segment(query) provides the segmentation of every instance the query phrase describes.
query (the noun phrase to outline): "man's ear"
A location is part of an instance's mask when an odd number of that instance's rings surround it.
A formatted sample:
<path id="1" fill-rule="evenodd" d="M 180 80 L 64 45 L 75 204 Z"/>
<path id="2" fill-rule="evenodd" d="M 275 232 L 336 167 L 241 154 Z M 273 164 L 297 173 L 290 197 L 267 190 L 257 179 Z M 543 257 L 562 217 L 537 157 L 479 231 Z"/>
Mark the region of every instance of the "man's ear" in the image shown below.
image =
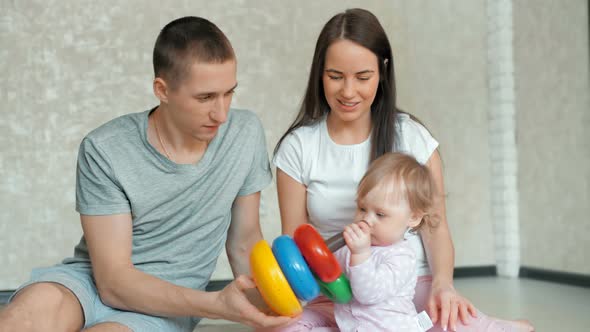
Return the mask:
<path id="1" fill-rule="evenodd" d="M 153 88 L 155 96 L 163 103 L 167 103 L 168 101 L 169 86 L 168 85 L 162 78 L 158 77 L 156 77 L 153 82 Z"/>

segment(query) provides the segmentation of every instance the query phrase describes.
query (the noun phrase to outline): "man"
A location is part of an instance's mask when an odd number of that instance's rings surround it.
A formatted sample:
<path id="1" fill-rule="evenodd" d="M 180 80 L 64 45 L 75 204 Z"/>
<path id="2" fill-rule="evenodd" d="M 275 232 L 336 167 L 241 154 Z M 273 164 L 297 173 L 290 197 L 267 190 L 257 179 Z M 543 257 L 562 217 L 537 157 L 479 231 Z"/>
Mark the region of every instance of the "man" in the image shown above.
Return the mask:
<path id="1" fill-rule="evenodd" d="M 77 173 L 76 209 L 80 214 L 84 234 L 72 257 L 57 266 L 34 270 L 30 281 L 20 288 L 0 316 L 0 331 L 184 331 L 192 331 L 199 317 L 222 318 L 258 327 L 271 327 L 287 323 L 289 318 L 267 316 L 250 303 L 244 294 L 244 290 L 255 287 L 249 275 L 248 255 L 253 244 L 262 238 L 258 215 L 260 191 L 272 181 L 263 130 L 257 117 L 251 112 L 228 108 L 237 85 L 235 54 L 226 36 L 212 22 L 196 17 L 184 17 L 165 26 L 156 40 L 153 58 L 155 75 L 153 89 L 161 104 L 151 110 L 119 117 L 92 131 L 80 144 Z M 236 279 L 220 292 L 204 292 L 224 244 Z"/>

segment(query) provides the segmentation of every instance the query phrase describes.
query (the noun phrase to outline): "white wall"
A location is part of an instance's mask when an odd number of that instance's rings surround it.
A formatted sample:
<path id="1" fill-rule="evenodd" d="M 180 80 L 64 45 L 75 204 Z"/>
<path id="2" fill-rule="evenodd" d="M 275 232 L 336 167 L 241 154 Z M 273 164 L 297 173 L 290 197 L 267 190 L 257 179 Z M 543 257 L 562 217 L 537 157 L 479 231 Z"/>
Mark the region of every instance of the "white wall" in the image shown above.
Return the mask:
<path id="1" fill-rule="evenodd" d="M 517 135 L 519 155 L 519 192 L 522 253 L 522 266 L 590 275 L 590 240 L 590 124 L 589 35 L 588 0 L 553 1 L 542 0 L 537 1 L 515 1 L 514 6 L 516 94 L 517 106 Z"/>
<path id="2" fill-rule="evenodd" d="M 487 89 L 486 41 L 487 27 L 485 1 L 422 1 L 404 1 L 402 11 L 393 16 L 399 27 L 391 36 L 397 56 L 397 79 L 400 95 L 400 104 L 402 108 L 417 115 L 428 126 L 440 143 L 440 150 L 443 160 L 447 195 L 447 214 L 455 245 L 457 266 L 495 265 L 494 238 L 490 216 L 490 176 L 487 109 L 488 102 Z"/>
<path id="3" fill-rule="evenodd" d="M 89 130 L 118 115 L 144 110 L 157 103 L 151 92 L 151 51 L 159 29 L 175 17 L 198 14 L 210 19 L 226 32 L 237 52 L 239 88 L 233 106 L 253 109 L 261 118 L 266 130 L 269 152 L 295 115 L 303 92 L 317 35 L 327 19 L 346 8 L 361 6 L 377 14 L 389 35 L 394 49 L 400 107 L 420 117 L 441 143 L 448 196 L 448 217 L 456 245 L 458 266 L 491 265 L 495 263 L 493 228 L 490 215 L 490 168 L 488 143 L 486 41 L 486 4 L 484 0 L 436 1 L 273 1 L 176 1 L 163 7 L 159 1 L 127 1 L 78 2 L 21 0 L 0 2 L 0 94 L 3 104 L 0 113 L 0 289 L 13 289 L 26 280 L 32 267 L 56 263 L 72 253 L 81 233 L 78 217 L 74 210 L 75 163 L 78 143 Z M 263 191 L 262 223 L 265 236 L 270 241 L 280 233 L 280 226 L 275 185 Z M 569 207 L 582 205 L 562 201 L 560 208 L 576 225 L 568 229 L 587 227 L 583 220 L 588 211 Z M 222 256 L 214 278 L 223 279 L 232 277 L 226 259 Z M 570 123 L 589 121 L 581 100 Z M 587 196 L 588 173 L 585 186 L 578 184 L 572 202 Z M 560 94 L 563 98 L 584 94 L 581 80 L 573 91 Z M 588 137 L 579 123 L 575 140 Z M 572 8 L 572 12 L 558 12 L 562 18 L 574 13 L 581 22 L 581 14 Z M 571 66 L 561 77 L 578 74 Z M 576 59 L 583 59 L 583 48 L 576 48 Z M 529 84 L 536 83 L 531 68 Z M 532 207 L 526 213 L 538 219 Z M 530 252 L 536 246 L 529 241 Z M 542 145 L 553 146 L 549 140 Z M 553 89 L 542 89 L 544 94 Z"/>

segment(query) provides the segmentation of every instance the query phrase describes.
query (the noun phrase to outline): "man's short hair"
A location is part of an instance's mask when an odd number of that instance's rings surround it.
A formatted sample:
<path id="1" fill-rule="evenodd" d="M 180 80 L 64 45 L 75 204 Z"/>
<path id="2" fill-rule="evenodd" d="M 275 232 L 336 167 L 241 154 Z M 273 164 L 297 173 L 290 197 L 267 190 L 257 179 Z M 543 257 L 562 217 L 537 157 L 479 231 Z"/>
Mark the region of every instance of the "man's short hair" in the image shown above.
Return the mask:
<path id="1" fill-rule="evenodd" d="M 163 78 L 173 88 L 177 87 L 190 71 L 190 67 L 196 62 L 213 63 L 222 63 L 236 58 L 231 44 L 223 32 L 213 23 L 203 18 L 190 16 L 177 19 L 167 24 L 158 35 L 153 52 L 153 62 L 155 77 Z"/>

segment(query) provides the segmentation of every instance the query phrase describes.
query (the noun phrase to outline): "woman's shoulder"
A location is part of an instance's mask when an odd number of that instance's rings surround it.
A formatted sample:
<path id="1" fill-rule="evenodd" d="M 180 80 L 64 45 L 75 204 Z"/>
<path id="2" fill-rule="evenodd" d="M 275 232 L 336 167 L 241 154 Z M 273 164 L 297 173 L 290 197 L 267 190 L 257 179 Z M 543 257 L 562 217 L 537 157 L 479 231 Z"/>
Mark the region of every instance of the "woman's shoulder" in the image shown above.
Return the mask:
<path id="1" fill-rule="evenodd" d="M 432 137 L 432 134 L 430 132 L 422 122 L 410 114 L 408 113 L 403 113 L 399 112 L 396 117 L 396 128 L 403 138 L 418 136 L 422 137 L 426 136 L 428 137 Z"/>
<path id="2" fill-rule="evenodd" d="M 423 164 L 427 162 L 434 150 L 438 147 L 438 143 L 427 128 L 418 120 L 409 114 L 407 113 L 398 113 L 396 120 L 396 126 L 397 136 L 399 139 L 396 149 L 401 152 L 404 152 L 414 156 L 419 162 Z"/>
<path id="3" fill-rule="evenodd" d="M 417 118 L 412 115 L 408 113 L 403 112 L 399 112 L 396 116 L 396 125 L 401 128 L 406 129 L 410 128 L 411 129 L 421 128 L 419 127 L 425 128 L 424 124 L 421 123 Z"/>
<path id="4" fill-rule="evenodd" d="M 313 124 L 303 125 L 295 129 L 284 138 L 288 139 L 290 136 L 302 141 L 312 141 L 316 139 L 320 134 L 322 129 L 322 125 L 323 119 L 321 119 Z"/>

